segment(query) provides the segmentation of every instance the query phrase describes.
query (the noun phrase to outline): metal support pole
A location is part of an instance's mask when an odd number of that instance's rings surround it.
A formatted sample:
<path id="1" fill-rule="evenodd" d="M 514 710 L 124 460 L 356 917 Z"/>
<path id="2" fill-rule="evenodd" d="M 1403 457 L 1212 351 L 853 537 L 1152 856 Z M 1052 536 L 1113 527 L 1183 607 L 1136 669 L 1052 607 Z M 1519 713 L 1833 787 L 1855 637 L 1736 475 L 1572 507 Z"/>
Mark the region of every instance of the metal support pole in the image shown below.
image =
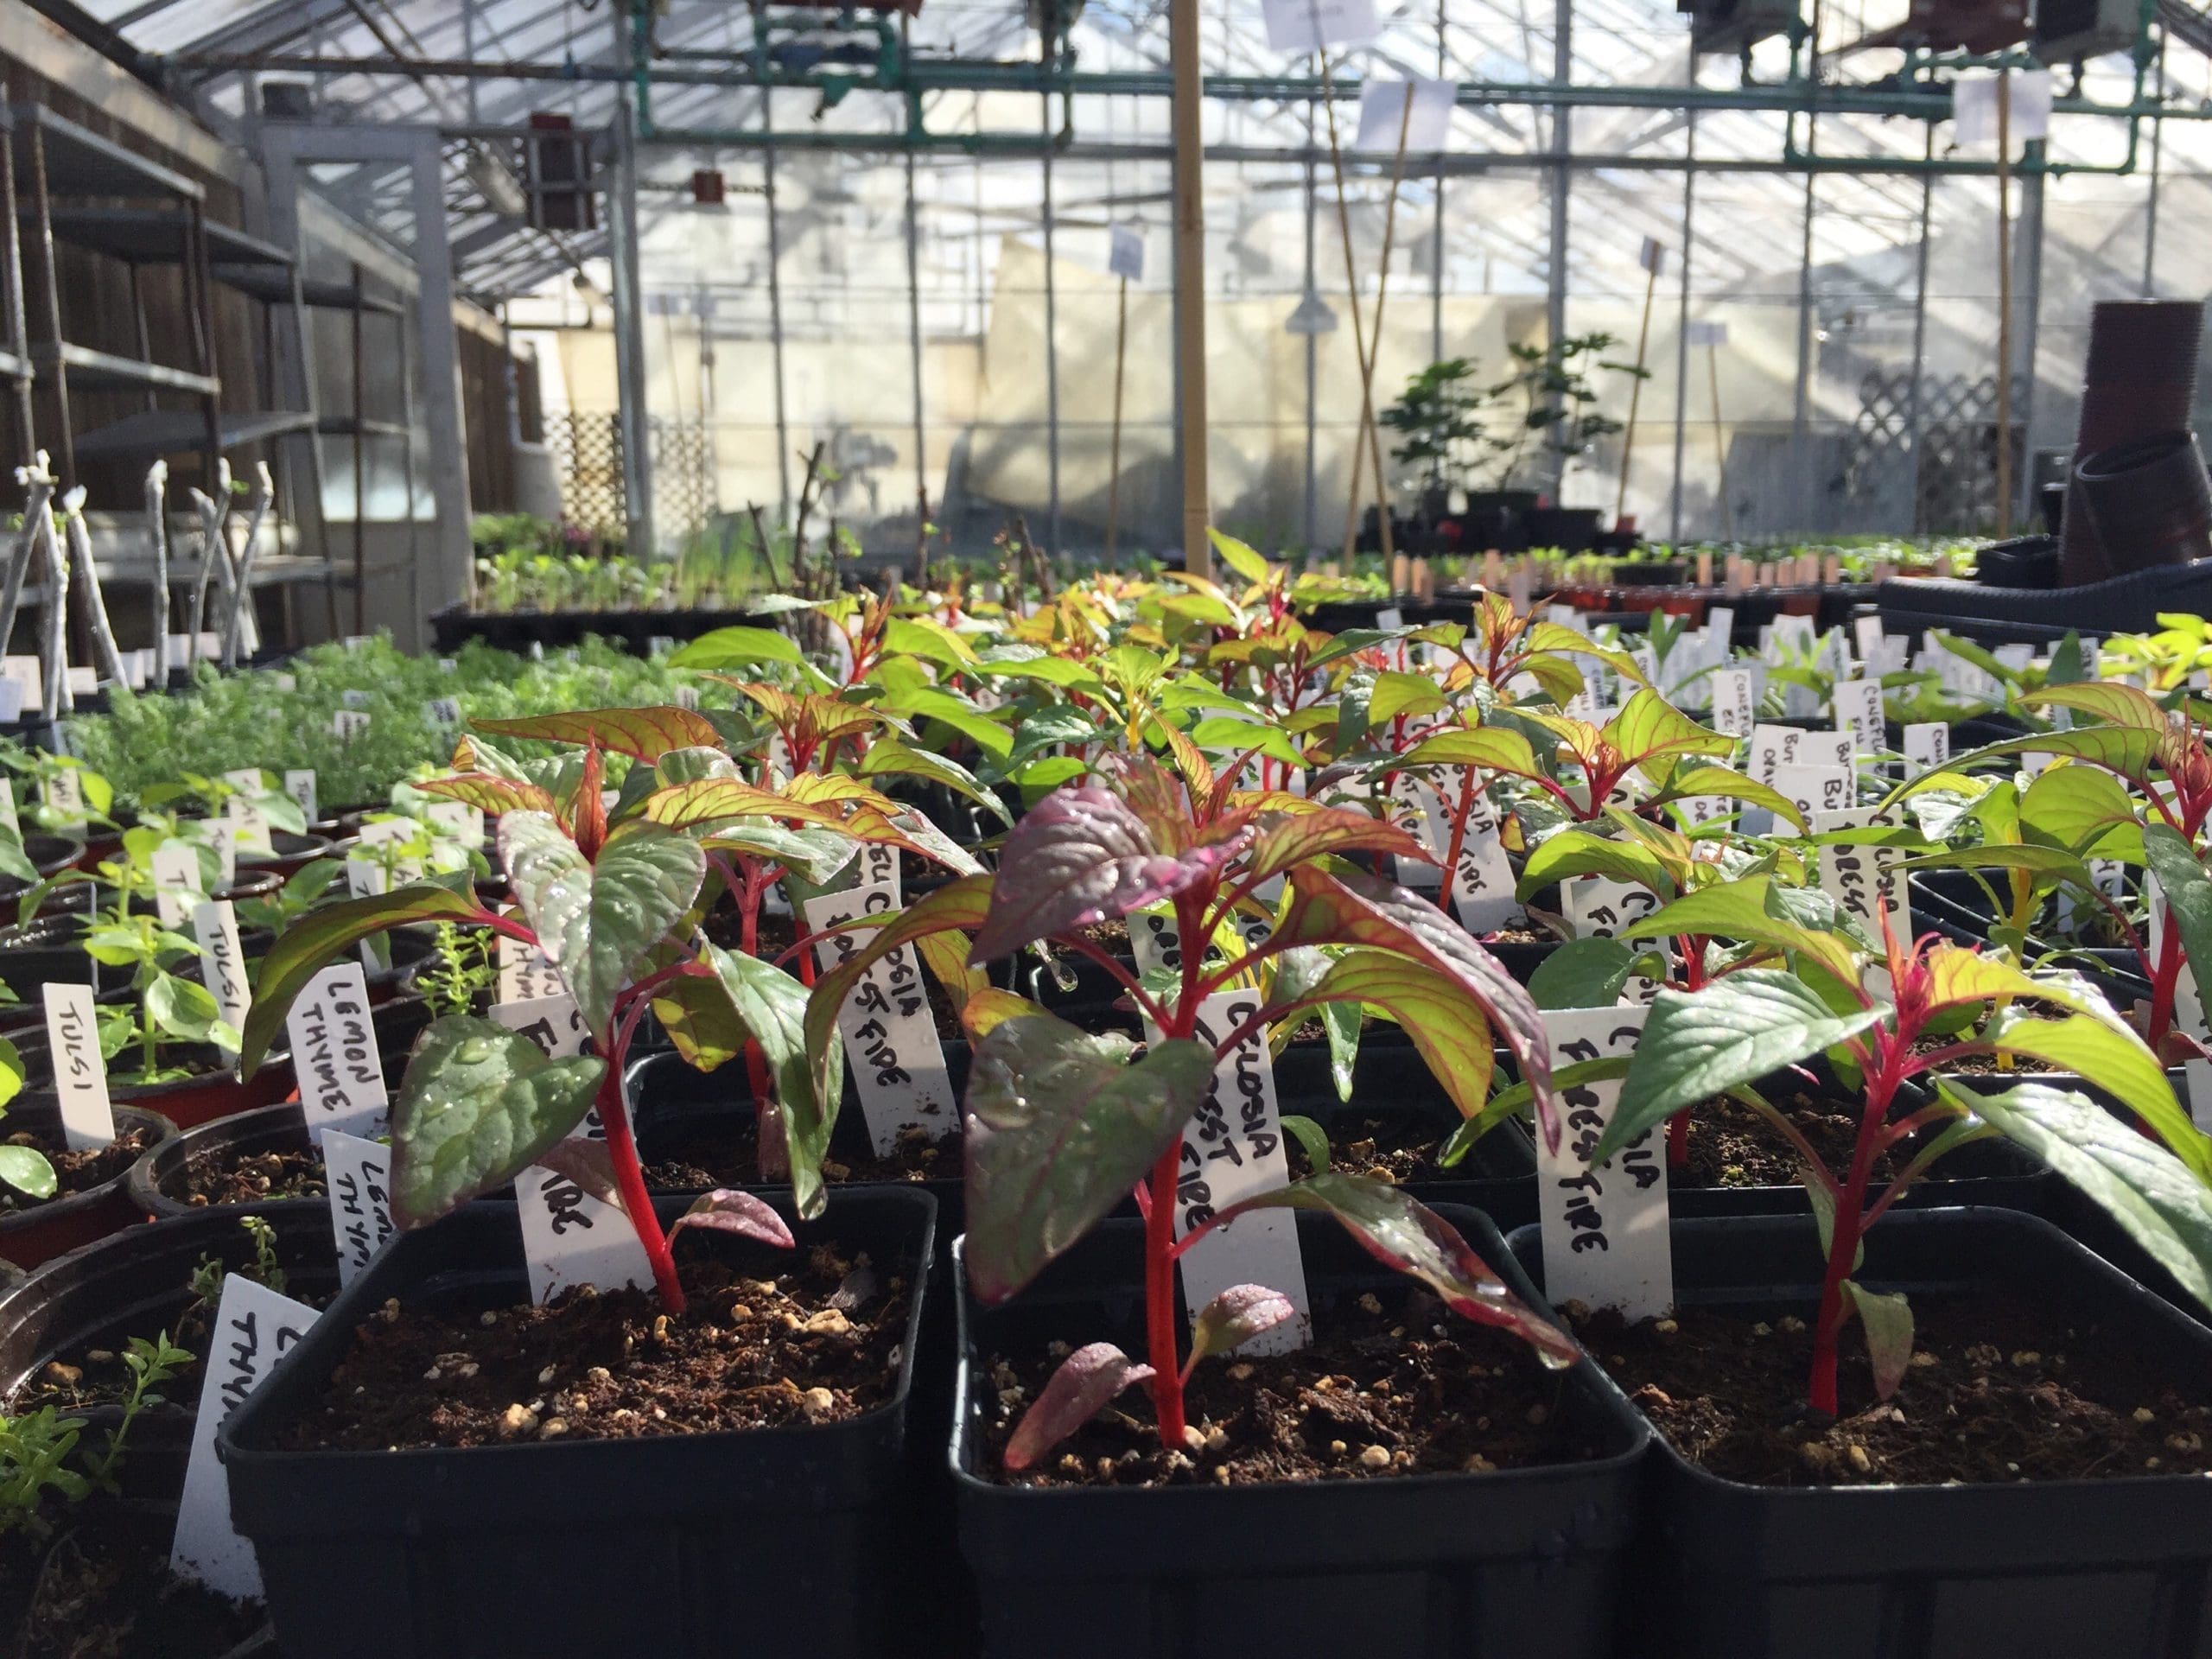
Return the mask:
<path id="1" fill-rule="evenodd" d="M 908 286 L 911 372 L 912 385 L 912 422 L 918 512 L 926 512 L 923 505 L 928 500 L 925 412 L 924 353 L 919 288 L 918 201 L 914 156 L 910 149 L 905 159 L 906 209 L 906 246 Z M 918 526 L 918 534 L 927 534 Z"/>
<path id="2" fill-rule="evenodd" d="M 1317 546 L 1318 496 L 1317 448 L 1318 439 L 1318 336 L 1309 330 L 1303 338 L 1305 386 L 1304 544 L 1309 554 Z M 1316 296 L 1316 264 L 1317 185 L 1316 165 L 1311 159 L 1305 165 L 1304 192 L 1304 297 Z"/>
<path id="3" fill-rule="evenodd" d="M 1057 350 L 1057 289 L 1056 284 L 1052 154 L 1048 149 L 1042 158 L 1041 220 L 1044 263 L 1044 323 L 1046 395 L 1048 485 L 1047 531 L 1048 551 L 1056 556 L 1062 549 L 1059 391 Z M 1049 130 L 1051 109 L 1049 99 L 1045 105 L 1046 124 Z"/>
<path id="4" fill-rule="evenodd" d="M 1431 253 L 1431 361 L 1440 361 L 1444 357 L 1442 311 L 1446 178 L 1440 150 L 1433 176 L 1434 194 Z M 1440 80 L 1449 74 L 1445 0 L 1438 0 L 1436 28 L 1437 76 Z"/>
<path id="5" fill-rule="evenodd" d="M 1923 174 L 1916 270 L 1912 355 L 1907 410 L 1908 458 L 1911 472 L 1913 534 L 1924 532 L 1924 512 L 1920 475 L 1922 461 L 1923 412 L 1923 379 L 1925 357 L 1928 286 L 1930 258 L 1930 237 L 1935 174 Z M 1926 133 L 1926 153 L 1932 161 L 1936 145 L 1936 128 L 1930 124 Z"/>
<path id="6" fill-rule="evenodd" d="M 1203 171 L 1204 165 L 1199 20 L 1195 3 L 1170 7 L 1170 35 L 1173 87 L 1172 121 L 1175 209 L 1174 272 L 1178 417 L 1177 441 L 1181 461 L 1183 554 L 1185 568 L 1202 575 L 1211 574 L 1211 560 L 1207 532 L 1209 519 Z"/>
<path id="7" fill-rule="evenodd" d="M 639 231 L 636 158 L 632 114 L 626 96 L 617 100 L 613 129 L 614 175 L 608 201 L 609 251 L 612 257 L 613 325 L 618 378 L 618 423 L 622 446 L 627 553 L 640 563 L 652 559 L 656 543 L 653 526 L 651 441 Z"/>
<path id="8" fill-rule="evenodd" d="M 1567 335 L 1567 315 L 1570 171 L 1565 161 L 1572 147 L 1571 107 L 1564 103 L 1552 105 L 1551 151 L 1560 159 L 1551 170 L 1547 309 L 1548 349 L 1556 349 Z M 1554 83 L 1563 86 L 1571 81 L 1573 64 L 1571 40 L 1573 0 L 1555 0 L 1554 23 Z M 1557 462 L 1550 478 L 1555 499 L 1563 482 L 1567 457 L 1554 450 Z"/>
<path id="9" fill-rule="evenodd" d="M 1802 212 L 1797 350 L 1792 420 L 1791 471 L 1796 480 L 1792 503 L 1793 529 L 1804 532 L 1813 529 L 1809 481 L 1813 470 L 1808 450 L 1811 391 L 1814 372 L 1814 301 L 1812 271 L 1816 174 L 1807 173 Z M 1808 145 L 1811 146 L 1818 117 L 1808 117 Z"/>
<path id="10" fill-rule="evenodd" d="M 780 243 L 776 173 L 777 150 L 772 146 L 763 150 L 763 183 L 766 217 L 770 339 L 780 522 L 786 526 L 791 523 L 792 505 L 791 479 L 791 447 L 787 421 L 784 328 L 780 283 Z M 762 102 L 765 126 L 773 93 L 764 92 Z M 760 550 L 763 557 L 768 556 L 768 549 Z"/>
<path id="11" fill-rule="evenodd" d="M 2012 420 L 2014 337 L 2012 327 L 2013 295 L 2009 180 L 2011 128 L 2009 72 L 2000 71 L 1997 78 L 1997 257 L 1999 275 L 1996 407 L 1996 533 L 2000 541 L 2011 536 L 2012 509 Z"/>
<path id="12" fill-rule="evenodd" d="M 1669 542 L 1679 545 L 1682 537 L 1687 413 L 1688 330 L 1694 246 L 1693 233 L 1697 115 L 1694 109 L 1688 113 L 1681 221 L 1681 256 L 1678 278 L 1676 385 L 1670 496 Z"/>
<path id="13" fill-rule="evenodd" d="M 2044 246 L 2045 181 L 2042 173 L 2029 170 L 2021 180 L 2021 207 L 2013 238 L 2014 291 L 2017 351 L 2013 377 L 2018 427 L 2022 435 L 2024 464 L 2012 481 L 2015 523 L 2032 524 L 2033 456 L 2037 404 L 2036 368 L 2039 349 L 2041 283 Z M 2026 145 L 2030 162 L 2040 159 L 2046 142 L 2038 138 Z"/>
<path id="14" fill-rule="evenodd" d="M 2156 296 L 2155 270 L 2158 221 L 2162 162 L 2163 117 L 2152 118 L 2152 140 L 2145 216 L 2144 257 L 2140 296 L 2146 300 Z M 2158 100 L 2163 106 L 2165 92 L 2165 41 L 2162 32 L 2156 60 L 2156 90 Z"/>

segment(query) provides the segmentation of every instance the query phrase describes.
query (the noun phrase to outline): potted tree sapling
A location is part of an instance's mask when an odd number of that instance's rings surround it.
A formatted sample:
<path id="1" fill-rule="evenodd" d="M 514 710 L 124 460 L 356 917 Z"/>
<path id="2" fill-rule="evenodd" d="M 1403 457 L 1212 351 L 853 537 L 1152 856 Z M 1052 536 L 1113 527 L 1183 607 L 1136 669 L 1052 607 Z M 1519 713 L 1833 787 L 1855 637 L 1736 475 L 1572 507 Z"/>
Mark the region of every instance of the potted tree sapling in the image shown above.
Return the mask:
<path id="1" fill-rule="evenodd" d="M 1555 1548 L 1560 1600 L 1540 1623 L 1564 1650 L 1602 1651 L 1618 1548 L 1625 1540 L 1635 1437 L 1592 1405 L 1576 1355 L 1548 1318 L 1496 1268 L 1497 1238 L 1476 1211 L 1439 1214 L 1385 1182 L 1332 1172 L 1228 1203 L 1213 1196 L 1230 1165 L 1281 1155 L 1259 1092 L 1238 1081 L 1230 1107 L 1217 1069 L 1248 1078 L 1268 1027 L 1336 1001 L 1390 1009 L 1464 1111 L 1477 1109 L 1501 1039 L 1534 1084 L 1544 1132 L 1556 1135 L 1540 1025 L 1525 995 L 1497 963 L 1423 899 L 1331 862 L 1357 852 L 1419 856 L 1405 834 L 1351 809 L 1267 813 L 1176 746 L 1192 804 L 1173 775 L 1139 758 L 1046 795 L 1007 838 L 995 875 L 962 880 L 913 905 L 815 988 L 805 1024 L 817 1066 L 832 1056 L 837 1011 L 869 963 L 902 944 L 972 928 L 971 958 L 985 963 L 1040 940 L 1105 965 L 1149 1023 L 1149 1042 L 1088 1033 L 1001 990 L 981 992 L 969 1016 L 982 1031 L 963 1109 L 968 1233 L 959 1247 L 966 1331 L 952 1455 L 990 1651 L 1118 1652 L 1150 1639 L 1172 1580 L 1226 1595 L 1245 1572 L 1297 1573 L 1300 1591 L 1255 1628 L 1300 1627 L 1311 1650 L 1355 1651 L 1354 1630 L 1371 1630 L 1373 1573 L 1439 1572 L 1456 1590 L 1415 1610 L 1407 1628 L 1440 1651 L 1472 1651 L 1478 1625 L 1459 1611 L 1498 1588 L 1524 1550 Z M 1194 1308 L 1186 1352 L 1177 1303 L 1178 1267 L 1224 1230 L 1280 1210 L 1306 1213 L 1299 1285 L 1230 1284 Z M 1173 906 L 1179 969 L 1141 979 L 1099 950 L 1082 929 L 1163 900 Z M 1217 964 L 1205 948 L 1256 888 L 1284 876 L 1281 912 L 1256 943 L 1227 943 Z M 1338 1388 L 1394 1405 L 1271 1434 L 1270 1414 Z M 1309 1320 L 1317 1347 L 1268 1357 L 1217 1357 Z M 1474 1426 L 1488 1397 L 1518 1431 L 1489 1442 Z M 1199 1536 L 1252 1541 L 1205 1561 L 1190 1559 Z M 1133 1192 L 1141 1219 L 1100 1224 Z"/>
<path id="2" fill-rule="evenodd" d="M 838 1100 L 834 1065 L 818 1096 L 798 1040 L 804 991 L 772 965 L 721 950 L 700 934 L 709 855 L 697 840 L 647 815 L 715 735 L 699 715 L 670 707 L 552 716 L 543 731 L 583 746 L 561 788 L 514 782 L 499 826 L 499 850 L 519 913 L 499 914 L 454 889 L 423 882 L 318 911 L 281 938 L 265 960 L 244 1045 L 250 1066 L 317 967 L 380 928 L 443 919 L 481 925 L 544 953 L 575 1003 L 594 1052 L 556 1058 L 495 1020 L 448 1014 L 426 1027 L 391 1105 L 391 1212 L 404 1236 L 362 1274 L 222 1433 L 237 1525 L 255 1543 L 281 1643 L 320 1655 L 386 1654 L 403 1645 L 456 1654 L 519 1645 L 570 1652 L 638 1640 L 683 1652 L 744 1624 L 770 1647 L 880 1651 L 899 1449 L 934 1211 L 926 1194 L 888 1190 L 850 1195 L 823 1221 L 818 1160 Z M 730 1188 L 657 1205 L 646 1192 L 619 1077 L 647 1010 L 720 1029 L 725 1052 L 751 1036 L 772 1057 L 797 1192 L 767 1198 Z M 467 1202 L 542 1162 L 626 1215 L 645 1266 L 641 1287 L 573 1288 L 542 1307 L 530 1302 L 514 1209 Z M 611 815 L 601 788 L 610 752 L 648 772 Z M 359 1603 L 327 1595 L 331 1548 L 363 1565 Z M 435 1292 L 457 1270 L 480 1287 L 458 1309 Z M 760 1384 L 734 1390 L 710 1382 L 734 1370 Z M 544 1596 L 549 1560 L 573 1594 Z M 595 1110 L 604 1142 L 575 1133 Z M 731 1494 L 759 1494 L 734 1515 Z"/>
<path id="3" fill-rule="evenodd" d="M 1939 1609 L 1989 1605 L 2037 1651 L 2169 1651 L 2140 1591 L 2146 1573 L 2183 1572 L 2190 1621 L 2204 1616 L 2202 1511 L 2212 1512 L 2203 1438 L 2212 1335 L 2033 1216 L 2004 1210 L 1896 1211 L 1897 1198 L 1948 1147 L 1999 1135 L 2044 1159 L 2202 1300 L 2212 1300 L 2212 1146 L 2179 1109 L 2152 1055 L 2088 987 L 2064 973 L 2035 974 L 1930 936 L 1865 952 L 1845 933 L 1804 927 L 1751 882 L 1695 894 L 1652 918 L 1655 931 L 1687 927 L 1781 950 L 1789 967 L 1736 972 L 1694 994 L 1660 993 L 1611 1118 L 1587 1153 L 1593 1168 L 1685 1103 L 1820 1052 L 1862 1084 L 1861 1122 L 1847 1169 L 1835 1170 L 1800 1139 L 1811 1214 L 1674 1224 L 1675 1316 L 1632 1325 L 1599 1312 L 1583 1327 L 1609 1373 L 1657 1426 L 1656 1623 L 1677 1651 L 1791 1656 L 1833 1653 L 1835 1632 L 1910 1589 Z M 2080 1095 L 2028 1080 L 1999 1093 L 1967 1093 L 1942 1073 L 1976 1053 L 2038 1060 L 2098 1075 L 2154 1128 L 2138 1135 Z M 1916 1650 L 1937 1656 L 1988 1651 L 1984 1622 L 1938 1620 Z M 1925 1076 L 1933 1098 L 1899 1113 L 1900 1090 Z M 1847 1358 L 1845 1334 L 1856 1320 L 1866 1343 Z M 1515 1243 L 1531 1259 L 1541 1244 L 1526 1230 Z"/>

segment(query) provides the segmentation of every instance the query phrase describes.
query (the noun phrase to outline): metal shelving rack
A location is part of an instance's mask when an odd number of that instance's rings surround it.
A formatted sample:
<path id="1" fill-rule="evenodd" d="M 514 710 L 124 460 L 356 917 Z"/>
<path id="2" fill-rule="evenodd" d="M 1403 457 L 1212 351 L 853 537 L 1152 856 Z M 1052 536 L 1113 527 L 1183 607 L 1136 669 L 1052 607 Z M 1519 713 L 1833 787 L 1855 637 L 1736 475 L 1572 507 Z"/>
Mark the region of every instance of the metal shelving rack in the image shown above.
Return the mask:
<path id="1" fill-rule="evenodd" d="M 372 292 L 361 264 L 352 265 L 350 283 L 323 283 L 312 285 L 321 295 L 306 302 L 348 312 L 352 397 L 349 412 L 320 416 L 315 429 L 319 435 L 346 439 L 350 443 L 353 498 L 352 576 L 353 632 L 365 632 L 365 590 L 368 577 L 396 568 L 389 564 L 371 570 L 366 563 L 366 446 L 372 442 L 397 442 L 405 490 L 408 554 L 402 566 L 409 581 L 410 608 L 419 606 L 414 463 L 413 353 L 405 304 L 398 297 Z M 365 382 L 365 321 L 372 316 L 388 320 L 394 328 L 400 361 L 398 420 L 369 416 Z"/>

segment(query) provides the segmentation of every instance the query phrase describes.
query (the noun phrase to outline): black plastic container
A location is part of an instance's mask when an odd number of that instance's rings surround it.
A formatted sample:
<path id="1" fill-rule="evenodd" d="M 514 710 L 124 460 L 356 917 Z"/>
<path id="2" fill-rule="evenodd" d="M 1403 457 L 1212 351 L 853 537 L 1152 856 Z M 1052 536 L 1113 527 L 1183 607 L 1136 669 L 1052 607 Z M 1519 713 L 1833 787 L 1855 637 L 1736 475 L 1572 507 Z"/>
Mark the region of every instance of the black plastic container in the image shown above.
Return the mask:
<path id="1" fill-rule="evenodd" d="M 981 1476 L 980 1410 L 971 1379 L 979 1347 L 1116 1340 L 1131 1354 L 1142 1352 L 1141 1223 L 1108 1221 L 1059 1259 L 1007 1307 L 979 1312 L 960 1294 L 962 1356 L 950 1459 L 959 1493 L 962 1549 L 978 1580 L 988 1659 L 1213 1659 L 1234 1653 L 1322 1659 L 1419 1654 L 1426 1659 L 1593 1659 L 1610 1653 L 1613 1599 L 1637 1519 L 1637 1473 L 1649 1432 L 1586 1360 L 1565 1378 L 1561 1408 L 1600 1431 L 1611 1454 L 1598 1461 L 1490 1473 L 1166 1489 L 1033 1489 L 1001 1486 Z M 1325 1217 L 1297 1217 L 1316 1319 L 1366 1292 L 1403 1285 Z M 1486 1217 L 1456 1205 L 1441 1212 L 1520 1294 L 1536 1300 Z"/>
<path id="2" fill-rule="evenodd" d="M 218 1442 L 229 1471 L 234 1525 L 254 1543 L 283 1650 L 321 1659 L 422 1659 L 527 1653 L 537 1659 L 603 1659 L 603 1656 L 879 1655 L 899 1651 L 897 1561 L 917 1548 L 899 1525 L 907 1403 L 936 1211 L 926 1194 L 880 1188 L 843 1194 L 822 1222 L 797 1222 L 785 1195 L 772 1194 L 804 1249 L 822 1240 L 871 1252 L 880 1269 L 905 1274 L 916 1288 L 893 1399 L 846 1424 L 620 1440 L 532 1442 L 460 1450 L 287 1451 L 276 1443 L 285 1426 L 309 1413 L 360 1321 L 393 1296 L 416 1305 L 499 1307 L 529 1297 L 513 1205 L 480 1202 L 430 1229 L 403 1235 L 360 1275 L 224 1427 Z M 665 1221 L 685 1207 L 675 1198 L 657 1205 Z M 343 1563 L 344 1594 L 334 1593 L 334 1563 Z"/>
<path id="3" fill-rule="evenodd" d="M 105 1181 L 0 1217 L 0 1258 L 28 1270 L 143 1219 L 127 1192 L 127 1167 Z M 6 1122 L 10 1133 L 29 1129 L 57 1139 L 62 1131 L 58 1103 L 50 1097 L 20 1096 L 10 1105 Z M 118 1135 L 137 1128 L 147 1131 L 151 1145 L 176 1135 L 175 1124 L 157 1113 L 119 1103 L 111 1105 Z"/>
<path id="4" fill-rule="evenodd" d="M 1916 920 L 1970 948 L 1986 946 L 1994 921 L 1987 897 L 1968 871 L 1913 871 L 1907 877 Z M 2053 964 L 2076 971 L 2092 982 L 2118 1008 L 2126 1009 L 2138 998 L 2148 999 L 2152 987 L 2140 973 L 2140 961 L 2133 948 L 2063 944 L 2031 933 L 2024 944 L 2031 960 L 2053 959 Z M 2003 880 L 2003 872 L 1991 872 L 1993 879 Z"/>
<path id="5" fill-rule="evenodd" d="M 1862 1655 L 1898 1659 L 2172 1659 L 2202 1654 L 2212 1624 L 2212 1480 L 2193 1476 L 1909 1487 L 1764 1488 L 1718 1479 L 1656 1439 L 1649 1462 L 1636 1620 L 1620 1650 L 1654 1659 L 1826 1659 Z M 2050 1306 L 2056 1326 L 2076 1317 L 2159 1359 L 2175 1377 L 2212 1389 L 2212 1331 L 2194 1323 L 2044 1220 L 2012 1211 L 1967 1208 L 1892 1213 L 1867 1232 L 1859 1281 L 1873 1290 L 1905 1289 L 1920 1303 L 2011 1285 Z M 1818 1300 L 1822 1261 L 1810 1217 L 1675 1222 L 1674 1272 L 1679 1303 L 1810 1316 Z M 1510 1243 L 1534 1276 L 1542 1270 L 1538 1230 L 1522 1229 Z"/>
<path id="6" fill-rule="evenodd" d="M 301 1107 L 296 1103 L 282 1103 L 204 1122 L 150 1148 L 126 1173 L 126 1186 L 134 1206 L 154 1217 L 212 1213 L 236 1214 L 252 1206 L 193 1205 L 185 1198 L 182 1177 L 188 1164 L 199 1156 L 226 1153 L 240 1158 L 270 1153 L 294 1153 L 309 1151 L 314 1145 Z M 322 1200 L 305 1200 L 322 1209 Z"/>
<path id="7" fill-rule="evenodd" d="M 2074 480 L 2109 571 L 2116 575 L 2146 568 L 2184 564 L 2212 556 L 2212 485 L 2192 433 L 2183 430 L 2138 437 L 2084 457 L 2076 467 Z"/>

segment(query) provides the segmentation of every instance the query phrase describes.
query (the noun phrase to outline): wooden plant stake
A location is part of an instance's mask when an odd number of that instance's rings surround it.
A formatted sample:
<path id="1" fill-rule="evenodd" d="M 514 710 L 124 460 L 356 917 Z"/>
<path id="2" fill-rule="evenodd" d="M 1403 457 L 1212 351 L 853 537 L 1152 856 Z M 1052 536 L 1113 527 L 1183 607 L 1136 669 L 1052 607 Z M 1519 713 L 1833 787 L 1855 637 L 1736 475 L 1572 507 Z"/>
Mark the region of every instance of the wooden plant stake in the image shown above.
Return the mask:
<path id="1" fill-rule="evenodd" d="M 153 625 L 152 667 L 149 683 L 155 690 L 167 687 L 169 671 L 169 637 L 173 603 L 169 589 L 169 550 L 165 512 L 165 495 L 168 474 L 166 461 L 156 460 L 149 470 L 145 482 L 145 495 L 153 566 L 151 603 Z"/>
<path id="2" fill-rule="evenodd" d="M 1117 545 L 1121 442 L 1122 427 L 1128 279 L 1125 274 L 1118 281 L 1116 337 L 1109 459 L 1109 486 L 1105 556 L 1109 569 L 1112 569 Z"/>
<path id="3" fill-rule="evenodd" d="M 2012 525 L 2012 479 L 2011 424 L 2012 357 L 2011 238 L 2009 201 L 2010 160 L 2010 71 L 1999 69 L 1996 84 L 1997 153 L 1995 169 L 1998 198 L 1997 242 L 1999 297 L 1997 378 L 1997 506 L 1996 533 L 1999 541 L 2010 537 Z"/>
<path id="4" fill-rule="evenodd" d="M 1323 105 L 1325 115 L 1337 207 L 1347 278 L 1347 298 L 1351 317 L 1355 347 L 1364 385 L 1368 385 L 1372 365 L 1357 288 L 1357 273 L 1349 219 L 1340 140 L 1333 97 L 1333 85 L 1327 50 L 1324 48 L 1318 50 L 1323 85 Z M 1365 452 L 1356 435 L 1352 480 L 1349 493 L 1344 557 L 1348 563 L 1353 558 L 1360 494 L 1360 469 Z M 1376 472 L 1382 474 L 1379 435 L 1366 419 L 1370 409 L 1363 391 L 1362 434 L 1374 452 Z M 1380 546 L 1386 560 L 1394 553 L 1394 537 L 1388 511 L 1379 514 Z M 1409 124 L 1412 92 L 1408 83 L 1405 121 Z M 1387 277 L 1389 226 L 1387 222 L 1383 276 Z"/>
<path id="5" fill-rule="evenodd" d="M 1649 338 L 1656 283 L 1663 262 L 1663 246 L 1649 238 L 1643 245 L 1642 262 L 1647 272 L 1647 285 L 1643 306 L 1636 361 L 1637 372 L 1631 383 L 1631 399 L 1624 432 L 1624 448 L 1618 486 L 1614 524 L 1618 531 L 1624 509 L 1625 495 L 1629 482 L 1643 381 Z"/>
<path id="6" fill-rule="evenodd" d="M 1719 498 L 1725 540 L 1733 542 L 1732 511 L 1726 485 L 1726 459 L 1717 365 L 1719 346 L 1713 343 L 1707 346 L 1708 373 L 1713 439 L 1715 449 Z"/>

